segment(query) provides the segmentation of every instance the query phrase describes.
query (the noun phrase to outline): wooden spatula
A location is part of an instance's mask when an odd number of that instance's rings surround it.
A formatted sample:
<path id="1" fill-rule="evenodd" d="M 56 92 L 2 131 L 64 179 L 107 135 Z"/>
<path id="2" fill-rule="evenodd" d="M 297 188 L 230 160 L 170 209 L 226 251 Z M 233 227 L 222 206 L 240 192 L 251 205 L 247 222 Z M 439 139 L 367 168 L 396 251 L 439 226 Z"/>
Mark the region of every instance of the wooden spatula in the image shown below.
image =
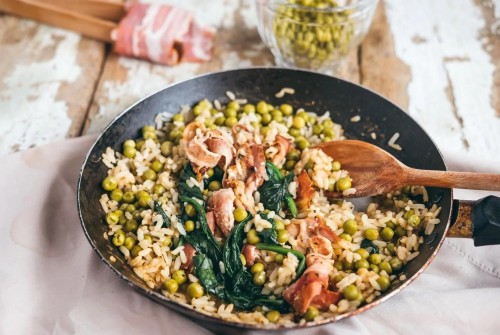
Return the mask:
<path id="1" fill-rule="evenodd" d="M 358 197 L 373 196 L 394 191 L 404 186 L 413 185 L 468 189 L 500 191 L 500 174 L 488 174 L 464 172 L 421 170 L 408 167 L 384 150 L 376 146 L 366 142 L 354 140 L 324 142 L 317 146 L 334 159 L 341 162 L 342 168 L 348 171 L 353 181 L 353 187 L 356 188 L 356 193 L 346 197 Z M 328 192 L 328 196 L 334 198 L 344 198 L 341 192 Z"/>

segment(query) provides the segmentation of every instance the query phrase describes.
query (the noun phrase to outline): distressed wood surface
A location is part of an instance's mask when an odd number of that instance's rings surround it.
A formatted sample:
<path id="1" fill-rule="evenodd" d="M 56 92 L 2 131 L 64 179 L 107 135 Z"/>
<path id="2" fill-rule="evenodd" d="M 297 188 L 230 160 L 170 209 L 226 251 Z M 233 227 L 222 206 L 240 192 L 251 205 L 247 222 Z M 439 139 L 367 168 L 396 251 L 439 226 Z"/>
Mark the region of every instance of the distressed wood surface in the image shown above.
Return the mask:
<path id="1" fill-rule="evenodd" d="M 64 31 L 7 16 L 0 16 L 0 153 L 10 152 L 65 137 L 99 132 L 117 115 L 137 100 L 170 84 L 203 73 L 252 66 L 274 66 L 273 56 L 264 46 L 257 32 L 254 0 L 220 0 L 216 2 L 184 0 L 182 6 L 195 12 L 199 21 L 215 26 L 218 30 L 213 60 L 202 64 L 186 63 L 173 67 L 168 67 L 106 53 L 104 45 Z M 500 0 L 459 0 L 455 1 L 411 0 L 404 1 L 386 0 L 379 5 L 370 31 L 360 48 L 352 52 L 338 71 L 337 76 L 364 85 L 385 96 L 405 110 L 421 124 L 443 150 L 466 151 L 493 156 L 500 156 Z M 180 5 L 173 0 L 163 1 Z"/>
<path id="2" fill-rule="evenodd" d="M 77 34 L 9 16 L 0 14 L 0 154 L 16 151 L 62 138 L 80 135 L 82 126 L 91 100 L 104 58 L 104 44 L 81 37 Z"/>

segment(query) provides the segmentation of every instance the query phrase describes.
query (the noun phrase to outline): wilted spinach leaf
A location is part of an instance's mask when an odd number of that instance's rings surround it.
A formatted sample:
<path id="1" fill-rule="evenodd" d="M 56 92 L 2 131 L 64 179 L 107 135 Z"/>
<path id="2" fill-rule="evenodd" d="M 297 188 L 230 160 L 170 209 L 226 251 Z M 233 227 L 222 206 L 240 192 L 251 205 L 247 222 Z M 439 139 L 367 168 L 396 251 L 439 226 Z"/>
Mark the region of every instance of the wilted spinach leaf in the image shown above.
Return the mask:
<path id="1" fill-rule="evenodd" d="M 163 223 L 162 227 L 168 228 L 169 226 L 170 228 L 171 223 L 170 219 L 162 208 L 160 203 L 156 201 L 154 201 L 154 211 L 160 214 L 163 219 Z"/>
<path id="2" fill-rule="evenodd" d="M 272 163 L 267 161 L 266 164 L 266 171 L 268 178 L 259 189 L 260 199 L 266 209 L 272 210 L 276 212 L 280 211 L 282 207 L 282 202 L 286 200 L 287 206 L 288 206 L 293 217 L 297 216 L 297 211 L 292 198 L 288 190 L 288 188 L 294 177 L 293 173 L 289 173 L 284 178 L 278 168 Z M 292 202 L 292 207 L 290 204 Z M 284 198 L 288 197 L 288 199 Z"/>
<path id="3" fill-rule="evenodd" d="M 256 246 L 259 249 L 263 250 L 272 251 L 286 256 L 289 252 L 290 253 L 297 257 L 299 261 L 299 263 L 296 270 L 296 279 L 300 277 L 305 269 L 305 256 L 301 253 L 298 251 L 291 249 L 285 248 L 279 245 L 274 245 L 262 243 L 257 243 Z"/>
<path id="4" fill-rule="evenodd" d="M 180 179 L 178 187 L 180 196 L 184 196 L 192 198 L 196 198 L 202 200 L 203 200 L 203 196 L 199 187 L 196 186 L 190 187 L 187 185 L 187 181 L 191 178 L 196 179 L 196 175 L 193 170 L 191 164 L 187 163 L 184 167 L 180 175 Z"/>
<path id="5" fill-rule="evenodd" d="M 199 254 L 193 257 L 194 263 L 194 271 L 196 276 L 200 281 L 208 292 L 216 296 L 220 299 L 225 299 L 224 288 L 223 283 L 219 281 L 215 274 L 212 261 L 204 254 Z"/>
<path id="6" fill-rule="evenodd" d="M 270 222 L 272 226 L 272 228 L 263 229 L 262 231 L 257 233 L 263 243 L 272 244 L 279 244 L 277 237 L 276 224 L 274 220 L 275 219 L 270 218 L 265 214 L 264 213 L 260 213 L 261 218 L 265 220 Z"/>
<path id="7" fill-rule="evenodd" d="M 379 248 L 371 241 L 367 239 L 363 239 L 363 240 L 361 243 L 360 247 L 365 249 L 371 254 L 375 253 L 379 253 Z"/>

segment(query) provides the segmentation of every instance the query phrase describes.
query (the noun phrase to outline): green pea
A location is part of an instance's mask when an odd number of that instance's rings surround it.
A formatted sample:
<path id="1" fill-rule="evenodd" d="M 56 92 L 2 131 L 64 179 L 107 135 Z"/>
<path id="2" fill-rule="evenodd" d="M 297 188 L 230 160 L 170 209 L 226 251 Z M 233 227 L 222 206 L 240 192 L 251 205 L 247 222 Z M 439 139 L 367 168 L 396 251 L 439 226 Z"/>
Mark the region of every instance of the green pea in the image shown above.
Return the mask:
<path id="1" fill-rule="evenodd" d="M 265 282 L 266 277 L 265 276 L 265 272 L 263 271 L 261 272 L 255 273 L 253 276 L 253 283 L 258 286 L 263 286 Z"/>
<path id="2" fill-rule="evenodd" d="M 351 284 L 344 288 L 343 294 L 346 299 L 351 301 L 356 299 L 358 296 L 359 292 L 358 288 L 354 285 Z"/>
<path id="3" fill-rule="evenodd" d="M 143 132 L 143 135 L 144 139 L 156 139 L 157 137 L 156 133 L 153 129 L 152 131 L 147 131 Z"/>
<path id="4" fill-rule="evenodd" d="M 376 280 L 379 285 L 381 289 L 381 291 L 385 291 L 389 288 L 390 284 L 390 279 L 384 276 L 381 276 Z"/>
<path id="5" fill-rule="evenodd" d="M 144 190 L 140 190 L 136 193 L 136 197 L 139 198 L 144 196 L 148 196 L 150 194 L 146 191 Z"/>
<path id="6" fill-rule="evenodd" d="M 140 139 L 136 141 L 136 148 L 139 152 L 141 150 L 145 143 L 145 140 L 144 139 Z"/>
<path id="7" fill-rule="evenodd" d="M 300 136 L 300 130 L 294 128 L 290 128 L 289 130 L 289 134 L 293 137 L 296 138 Z"/>
<path id="8" fill-rule="evenodd" d="M 343 233 L 339 235 L 340 238 L 349 242 L 352 242 L 352 236 L 346 233 Z"/>
<path id="9" fill-rule="evenodd" d="M 250 244 L 256 244 L 260 242 L 260 239 L 258 235 L 257 236 L 257 232 L 255 229 L 251 229 L 247 234 L 247 242 Z"/>
<path id="10" fill-rule="evenodd" d="M 341 168 L 341 163 L 338 161 L 334 161 L 332 164 L 332 170 L 335 171 L 339 171 Z"/>
<path id="11" fill-rule="evenodd" d="M 275 310 L 273 310 L 266 313 L 266 318 L 270 321 L 268 322 L 274 323 L 278 322 L 281 316 L 280 312 Z"/>
<path id="12" fill-rule="evenodd" d="M 287 231 L 285 230 L 281 230 L 277 231 L 277 238 L 278 242 L 282 244 L 286 243 L 289 239 L 289 235 Z"/>
<path id="13" fill-rule="evenodd" d="M 369 269 L 369 270 L 378 274 L 380 271 L 379 267 L 375 264 L 370 264 Z"/>
<path id="14" fill-rule="evenodd" d="M 150 180 L 155 181 L 157 177 L 156 172 L 152 169 L 147 169 L 143 174 L 142 176 L 144 180 Z"/>
<path id="15" fill-rule="evenodd" d="M 319 316 L 319 309 L 313 306 L 309 306 L 307 309 L 305 314 L 304 315 L 304 319 L 309 322 L 314 321 L 314 319 L 318 316 Z"/>
<path id="16" fill-rule="evenodd" d="M 152 199 L 150 195 L 146 195 L 148 196 L 144 196 L 140 197 L 138 201 L 140 206 L 144 208 L 149 206 L 149 202 L 153 200 Z"/>
<path id="17" fill-rule="evenodd" d="M 192 218 L 196 216 L 197 215 L 197 211 L 195 207 L 190 204 L 187 204 L 185 207 L 185 211 L 188 217 Z"/>
<path id="18" fill-rule="evenodd" d="M 263 125 L 265 125 L 269 124 L 272 120 L 272 118 L 271 114 L 266 114 L 262 115 L 262 121 L 261 121 Z"/>
<path id="19" fill-rule="evenodd" d="M 367 250 L 363 248 L 359 248 L 354 252 L 360 255 L 362 259 L 367 259 L 370 255 L 370 254 Z"/>
<path id="20" fill-rule="evenodd" d="M 124 230 L 119 230 L 114 233 L 112 241 L 113 245 L 117 246 L 118 247 L 123 245 L 125 241 L 125 233 L 122 231 Z"/>
<path id="21" fill-rule="evenodd" d="M 236 110 L 231 108 L 227 108 L 224 113 L 224 116 L 227 118 L 231 117 L 235 117 L 237 116 L 237 112 Z"/>
<path id="22" fill-rule="evenodd" d="M 217 117 L 215 120 L 215 124 L 218 126 L 223 126 L 225 122 L 225 118 L 224 116 L 220 116 L 221 117 Z"/>
<path id="23" fill-rule="evenodd" d="M 165 246 L 170 247 L 172 243 L 172 240 L 170 236 L 165 236 L 162 242 L 162 245 Z"/>
<path id="24" fill-rule="evenodd" d="M 297 162 L 293 160 L 289 160 L 285 162 L 284 167 L 287 171 L 292 171 L 296 163 Z"/>
<path id="25" fill-rule="evenodd" d="M 175 141 L 182 136 L 182 130 L 180 129 L 173 129 L 169 134 L 169 138 L 171 141 Z"/>
<path id="26" fill-rule="evenodd" d="M 268 132 L 271 129 L 267 126 L 263 127 L 260 130 L 260 131 L 263 136 L 266 136 Z"/>
<path id="27" fill-rule="evenodd" d="M 323 130 L 323 126 L 318 124 L 316 125 L 314 125 L 312 129 L 314 135 L 319 135 L 321 134 Z"/>
<path id="28" fill-rule="evenodd" d="M 280 107 L 280 111 L 284 114 L 282 115 L 288 116 L 292 115 L 293 111 L 293 107 L 291 105 L 287 104 L 282 104 Z"/>
<path id="29" fill-rule="evenodd" d="M 246 104 L 243 109 L 244 113 L 246 114 L 255 113 L 256 109 L 254 105 L 250 104 Z"/>
<path id="30" fill-rule="evenodd" d="M 136 220 L 132 219 L 126 221 L 124 228 L 127 232 L 133 232 L 137 231 L 138 227 L 138 224 Z"/>
<path id="31" fill-rule="evenodd" d="M 187 290 L 187 292 L 190 298 L 199 298 L 203 296 L 204 294 L 204 290 L 201 284 L 197 283 L 192 283 L 188 285 Z"/>
<path id="32" fill-rule="evenodd" d="M 235 101 L 232 101 L 228 103 L 227 108 L 233 109 L 237 111 L 238 109 L 239 111 L 240 107 L 239 103 Z"/>
<path id="33" fill-rule="evenodd" d="M 144 235 L 144 240 L 149 241 L 147 242 L 153 243 L 153 240 L 151 235 L 147 234 Z"/>
<path id="34" fill-rule="evenodd" d="M 296 142 L 295 142 L 297 146 L 300 150 L 303 150 L 309 147 L 310 145 L 308 141 L 302 136 L 296 138 Z"/>
<path id="35" fill-rule="evenodd" d="M 142 250 L 144 250 L 138 245 L 136 245 L 132 248 L 131 253 L 131 254 L 133 258 L 137 257 Z"/>
<path id="36" fill-rule="evenodd" d="M 190 220 L 187 220 L 184 225 L 185 225 L 185 228 L 186 232 L 191 232 L 195 229 L 195 225 L 194 221 Z"/>
<path id="37" fill-rule="evenodd" d="M 132 250 L 136 243 L 136 241 L 133 237 L 129 236 L 125 238 L 123 246 L 124 245 L 128 250 Z"/>
<path id="38" fill-rule="evenodd" d="M 104 190 L 109 191 L 111 191 L 117 188 L 118 184 L 118 181 L 116 177 L 112 176 L 107 176 L 102 182 L 102 186 Z"/>
<path id="39" fill-rule="evenodd" d="M 126 208 L 126 211 L 130 213 L 134 213 L 132 212 L 136 211 L 136 206 L 133 204 L 128 204 Z"/>
<path id="40" fill-rule="evenodd" d="M 173 143 L 169 141 L 166 141 L 162 143 L 160 149 L 163 156 L 169 156 L 172 154 L 173 144 Z"/>
<path id="41" fill-rule="evenodd" d="M 214 192 L 220 190 L 222 186 L 220 181 L 215 180 L 210 182 L 208 187 L 210 191 Z"/>
<path id="42" fill-rule="evenodd" d="M 371 241 L 375 240 L 379 237 L 379 233 L 377 229 L 373 228 L 367 228 L 364 232 L 364 237 L 369 240 Z"/>
<path id="43" fill-rule="evenodd" d="M 247 212 L 244 208 L 238 207 L 233 212 L 234 218 L 237 222 L 241 222 L 247 218 L 248 217 L 248 213 Z"/>
<path id="44" fill-rule="evenodd" d="M 173 279 L 170 279 L 165 282 L 165 289 L 170 293 L 176 293 L 178 289 L 179 286 L 177 282 Z"/>
<path id="45" fill-rule="evenodd" d="M 179 113 L 180 114 L 175 114 L 172 118 L 173 121 L 176 122 L 184 122 L 184 119 L 183 115 Z"/>
<path id="46" fill-rule="evenodd" d="M 120 216 L 118 215 L 114 212 L 108 212 L 106 215 L 106 221 L 108 225 L 113 225 L 118 223 L 119 221 Z"/>
<path id="47" fill-rule="evenodd" d="M 262 101 L 259 101 L 256 107 L 257 111 L 257 113 L 261 114 L 261 115 L 269 113 L 269 111 L 268 104 L 266 102 Z"/>
<path id="48" fill-rule="evenodd" d="M 128 158 L 134 158 L 137 152 L 137 149 L 134 147 L 125 147 L 123 151 L 123 155 Z"/>
<path id="49" fill-rule="evenodd" d="M 212 178 L 214 174 L 214 170 L 213 168 L 209 168 L 206 173 L 207 173 L 208 178 Z"/>
<path id="50" fill-rule="evenodd" d="M 151 164 L 150 168 L 155 172 L 158 172 L 162 170 L 163 166 L 163 165 L 160 161 L 156 160 Z"/>
<path id="51" fill-rule="evenodd" d="M 166 190 L 161 184 L 157 184 L 153 186 L 153 193 L 157 195 L 160 195 L 167 191 Z"/>
<path id="52" fill-rule="evenodd" d="M 297 161 L 299 160 L 301 156 L 301 152 L 299 150 L 293 149 L 289 151 L 286 157 L 287 160 L 292 160 Z"/>
<path id="53" fill-rule="evenodd" d="M 352 219 L 349 219 L 345 221 L 343 225 L 344 232 L 348 234 L 353 235 L 358 231 L 358 225 L 356 221 Z"/>
<path id="54" fill-rule="evenodd" d="M 180 285 L 184 284 L 187 280 L 187 276 L 184 270 L 180 269 L 181 270 L 176 270 L 172 275 L 172 279 L 173 279 Z"/>
<path id="55" fill-rule="evenodd" d="M 264 268 L 264 264 L 259 262 L 260 263 L 256 263 L 251 266 L 250 271 L 253 274 L 264 271 L 265 267 Z"/>
<path id="56" fill-rule="evenodd" d="M 224 125 L 229 128 L 230 128 L 237 124 L 238 122 L 237 118 L 235 117 L 230 117 L 225 120 Z"/>
<path id="57" fill-rule="evenodd" d="M 272 115 L 272 119 L 277 122 L 282 122 L 283 120 L 283 113 L 280 111 L 277 110 L 273 111 L 271 115 Z"/>
<path id="58" fill-rule="evenodd" d="M 292 123 L 292 127 L 293 127 L 297 129 L 302 129 L 306 124 L 306 120 L 305 122 L 304 118 L 297 116 L 296 115 L 293 119 Z"/>
<path id="59" fill-rule="evenodd" d="M 284 230 L 285 228 L 285 224 L 281 221 L 276 221 L 275 223 L 277 232 L 279 230 Z"/>
<path id="60" fill-rule="evenodd" d="M 379 265 L 381 262 L 381 258 L 380 254 L 374 254 L 376 253 L 369 255 L 369 260 L 372 264 L 377 265 Z"/>
<path id="61" fill-rule="evenodd" d="M 406 236 L 406 230 L 402 227 L 398 225 L 396 228 L 395 233 L 395 234 L 397 237 L 401 237 Z"/>
<path id="62" fill-rule="evenodd" d="M 390 241 L 394 235 L 394 231 L 390 228 L 388 227 L 384 227 L 386 228 L 383 228 L 380 234 L 381 238 L 385 241 Z"/>
<path id="63" fill-rule="evenodd" d="M 388 243 L 387 246 L 387 250 L 391 253 L 395 253 L 395 244 L 393 243 Z"/>
<path id="64" fill-rule="evenodd" d="M 123 193 L 121 189 L 117 188 L 115 188 L 111 193 L 110 198 L 113 200 L 118 202 L 122 200 L 123 196 Z"/>
<path id="65" fill-rule="evenodd" d="M 322 126 L 325 128 L 333 128 L 334 124 L 332 120 L 331 119 L 327 119 L 322 122 Z"/>
<path id="66" fill-rule="evenodd" d="M 274 261 L 278 264 L 282 264 L 284 259 L 284 256 L 281 254 L 276 254 L 274 258 Z"/>
<path id="67" fill-rule="evenodd" d="M 325 128 L 322 132 L 322 134 L 326 137 L 328 137 L 333 138 L 335 135 L 335 131 L 334 133 L 333 129 L 329 128 Z"/>
<path id="68" fill-rule="evenodd" d="M 410 210 L 406 212 L 405 213 L 403 216 L 404 219 L 407 220 L 413 215 L 415 214 L 413 210 Z"/>
<path id="69" fill-rule="evenodd" d="M 351 179 L 348 177 L 343 177 L 338 180 L 336 184 L 336 187 L 338 191 L 343 191 L 348 189 L 351 188 L 352 184 L 351 183 Z"/>
<path id="70" fill-rule="evenodd" d="M 384 261 L 379 264 L 380 271 L 385 271 L 385 272 L 390 275 L 392 272 L 392 268 L 389 262 L 385 261 Z"/>
<path id="71" fill-rule="evenodd" d="M 366 259 L 362 259 L 360 260 L 355 262 L 355 265 L 356 269 L 367 268 L 365 269 L 369 268 L 369 263 Z"/>
<path id="72" fill-rule="evenodd" d="M 123 147 L 124 148 L 130 147 L 135 148 L 136 144 L 134 140 L 130 139 L 125 141 L 124 140 Z"/>
<path id="73" fill-rule="evenodd" d="M 414 214 L 408 218 L 408 224 L 409 224 L 414 227 L 418 226 L 420 224 L 421 220 L 419 216 Z"/>
<path id="74" fill-rule="evenodd" d="M 386 223 L 386 227 L 387 227 L 394 230 L 395 226 L 395 223 L 392 221 L 387 221 Z"/>
<path id="75" fill-rule="evenodd" d="M 394 271 L 397 271 L 401 269 L 403 265 L 402 261 L 398 258 L 397 257 L 393 257 L 389 262 L 389 263 L 391 267 Z"/>
<path id="76" fill-rule="evenodd" d="M 354 268 L 354 264 L 352 262 L 348 262 L 345 258 L 342 263 L 342 269 L 345 271 L 349 270 L 353 270 Z"/>
<path id="77" fill-rule="evenodd" d="M 343 267 L 342 262 L 338 261 L 334 263 L 334 268 L 338 270 L 339 271 L 343 270 Z"/>

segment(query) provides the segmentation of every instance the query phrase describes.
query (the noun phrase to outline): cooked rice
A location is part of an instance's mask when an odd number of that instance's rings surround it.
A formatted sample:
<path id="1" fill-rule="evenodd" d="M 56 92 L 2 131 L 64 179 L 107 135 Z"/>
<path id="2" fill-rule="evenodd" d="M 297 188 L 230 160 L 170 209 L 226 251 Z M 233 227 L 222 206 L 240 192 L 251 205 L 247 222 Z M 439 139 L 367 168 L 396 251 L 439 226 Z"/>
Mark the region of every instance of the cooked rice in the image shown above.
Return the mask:
<path id="1" fill-rule="evenodd" d="M 291 95 L 295 94 L 295 90 L 293 88 L 285 87 L 284 87 L 277 93 L 275 95 L 276 98 L 281 98 L 285 96 L 285 94 L 289 94 Z"/>
<path id="2" fill-rule="evenodd" d="M 388 146 L 389 146 L 394 149 L 400 151 L 402 150 L 402 147 L 398 144 L 395 143 L 400 136 L 401 135 L 397 132 L 392 136 L 388 142 Z"/>

